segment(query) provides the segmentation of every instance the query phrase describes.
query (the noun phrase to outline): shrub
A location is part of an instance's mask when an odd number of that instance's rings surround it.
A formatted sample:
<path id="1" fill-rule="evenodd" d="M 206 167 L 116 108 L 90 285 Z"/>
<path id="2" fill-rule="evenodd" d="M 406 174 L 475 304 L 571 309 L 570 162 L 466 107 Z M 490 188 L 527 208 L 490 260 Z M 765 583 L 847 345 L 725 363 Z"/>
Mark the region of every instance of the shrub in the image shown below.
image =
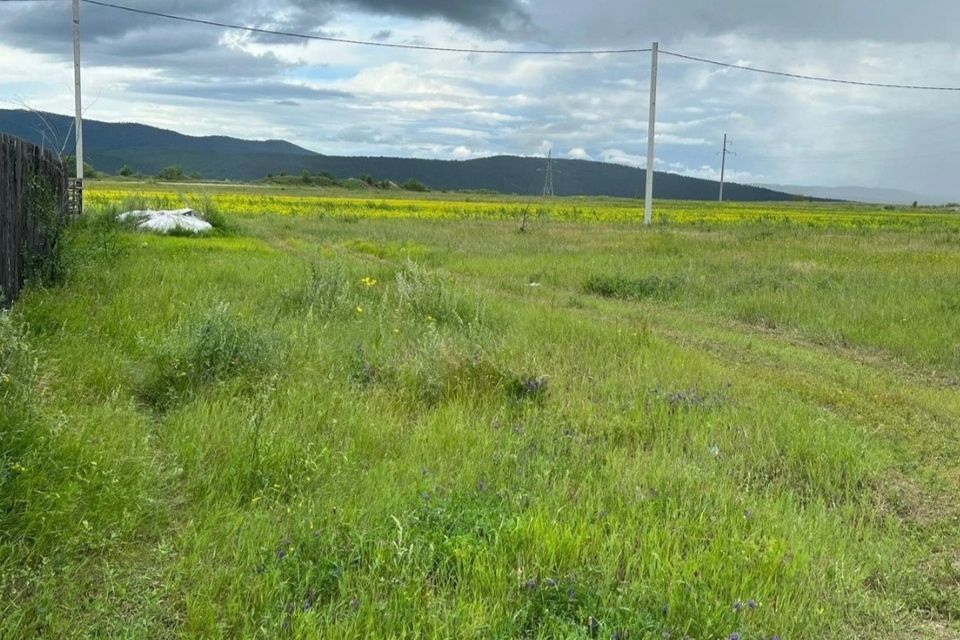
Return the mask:
<path id="1" fill-rule="evenodd" d="M 27 208 L 34 217 L 40 241 L 36 251 L 26 256 L 26 271 L 27 279 L 32 280 L 43 286 L 58 284 L 63 281 L 65 274 L 62 237 L 67 221 L 57 193 L 44 177 L 39 175 L 32 175 L 27 178 L 26 200 Z"/>
<path id="2" fill-rule="evenodd" d="M 97 211 L 91 211 L 73 221 L 64 231 L 63 268 L 65 278 L 78 271 L 88 269 L 99 269 L 106 263 L 114 263 L 125 252 L 125 246 L 120 235 L 120 231 L 126 223 L 117 222 L 116 216 L 125 209 L 114 204 Z"/>
<path id="3" fill-rule="evenodd" d="M 185 175 L 182 168 L 178 165 L 171 165 L 161 170 L 157 175 L 158 179 L 166 181 L 177 181 L 185 179 Z"/>
<path id="4" fill-rule="evenodd" d="M 405 182 L 401 185 L 403 189 L 410 191 L 419 192 L 428 192 L 430 191 L 429 187 L 415 179 L 411 178 Z"/>
<path id="5" fill-rule="evenodd" d="M 366 182 L 362 180 L 355 178 L 348 178 L 340 183 L 340 186 L 346 189 L 351 190 L 365 190 L 370 188 L 370 185 Z"/>

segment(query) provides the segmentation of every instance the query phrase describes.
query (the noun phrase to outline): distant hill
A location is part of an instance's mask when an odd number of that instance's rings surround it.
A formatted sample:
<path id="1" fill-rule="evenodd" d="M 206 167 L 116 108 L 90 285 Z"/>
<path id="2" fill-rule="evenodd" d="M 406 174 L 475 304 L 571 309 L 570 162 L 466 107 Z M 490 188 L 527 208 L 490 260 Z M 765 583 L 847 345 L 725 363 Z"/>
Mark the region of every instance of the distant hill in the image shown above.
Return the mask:
<path id="1" fill-rule="evenodd" d="M 323 155 L 281 140 L 252 141 L 222 136 L 197 137 L 136 123 L 112 123 L 84 120 L 85 159 L 98 170 L 114 174 L 126 164 L 135 172 L 151 175 L 170 165 L 178 165 L 188 174 L 196 172 L 206 178 L 248 181 L 282 173 L 297 175 L 306 169 L 313 175 L 323 171 L 340 178 L 369 174 L 375 178 L 400 183 L 412 178 L 438 190 L 480 189 L 533 196 L 542 190 L 544 158 L 500 156 L 463 161 L 381 157 L 352 157 Z M 559 195 L 602 195 L 633 198 L 641 193 L 645 179 L 645 170 L 615 164 L 577 160 L 556 160 L 555 192 Z M 24 110 L 0 110 L 0 130 L 48 146 L 73 149 L 72 117 L 55 114 L 38 114 Z M 718 186 L 716 182 L 657 171 L 654 196 L 666 199 L 712 200 L 717 197 Z M 725 199 L 737 201 L 782 201 L 794 199 L 791 194 L 760 187 L 728 183 L 725 187 Z"/>
<path id="2" fill-rule="evenodd" d="M 827 187 L 815 186 L 757 184 L 758 187 L 771 189 L 788 193 L 824 199 L 883 204 L 902 204 L 907 205 L 916 202 L 923 204 L 942 204 L 952 199 L 942 196 L 923 195 L 903 190 L 890 188 L 875 188 L 851 186 Z"/>
<path id="3" fill-rule="evenodd" d="M 199 137 L 184 135 L 173 131 L 135 123 L 110 123 L 93 120 L 84 120 L 84 141 L 85 153 L 98 155 L 104 152 L 128 152 L 139 154 L 155 150 L 172 150 L 188 152 L 205 152 L 215 150 L 224 153 L 266 153 L 305 156 L 315 155 L 313 152 L 285 141 L 276 140 L 252 141 L 222 136 L 207 136 Z M 0 110 L 0 130 L 36 143 L 54 147 L 62 146 L 72 152 L 74 144 L 73 117 L 47 113 L 40 114 L 26 110 Z M 102 170 L 111 171 L 105 165 Z"/>

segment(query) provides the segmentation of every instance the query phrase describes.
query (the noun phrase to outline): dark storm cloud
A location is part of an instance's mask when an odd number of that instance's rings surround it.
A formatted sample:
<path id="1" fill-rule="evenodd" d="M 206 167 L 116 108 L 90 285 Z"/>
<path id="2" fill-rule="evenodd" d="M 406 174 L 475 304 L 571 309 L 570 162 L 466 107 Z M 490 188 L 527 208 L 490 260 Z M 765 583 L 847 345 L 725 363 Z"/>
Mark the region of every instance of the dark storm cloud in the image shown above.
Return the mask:
<path id="1" fill-rule="evenodd" d="M 595 44 L 606 42 L 613 44 L 648 42 L 654 38 L 664 42 L 676 41 L 688 36 L 713 36 L 736 33 L 759 38 L 810 40 L 862 40 L 907 42 L 956 41 L 957 26 L 960 22 L 960 3 L 955 0 L 914 0 L 910 2 L 891 0 L 725 0 L 721 3 L 714 0 L 594 0 L 590 2 L 565 2 L 561 11 L 552 0 L 534 0 L 528 9 L 534 22 L 558 41 Z"/>
<path id="2" fill-rule="evenodd" d="M 282 74 L 297 65 L 282 61 L 271 53 L 260 55 L 223 43 L 228 30 L 86 4 L 81 7 L 82 48 L 85 62 L 92 66 L 138 67 L 189 78 L 207 76 L 211 78 L 265 78 Z M 268 2 L 253 0 L 206 0 L 199 2 L 180 0 L 119 0 L 119 4 L 176 15 L 274 30 L 329 36 L 345 36 L 323 29 L 340 12 L 353 10 L 372 14 L 418 18 L 428 17 L 439 18 L 473 29 L 501 34 L 528 27 L 529 19 L 516 0 L 457 1 L 443 0 L 275 0 Z M 69 60 L 72 56 L 71 41 L 71 14 L 68 2 L 9 3 L 0 5 L 0 43 Z M 280 36 L 247 33 L 242 37 L 261 44 L 305 42 Z M 374 39 L 385 40 L 393 35 L 387 29 L 375 34 Z"/>
<path id="3" fill-rule="evenodd" d="M 157 0 L 147 3 L 136 0 L 127 0 L 118 4 L 175 15 L 273 30 L 328 35 L 322 29 L 339 11 L 352 10 L 378 15 L 441 19 L 473 29 L 501 34 L 518 33 L 529 27 L 529 17 L 516 0 L 275 0 L 271 2 L 216 0 L 189 2 L 181 0 Z M 61 52 L 64 43 L 70 44 L 71 20 L 69 5 L 65 3 L 9 3 L 1 8 L 0 33 L 4 42 L 27 49 L 46 52 Z M 85 41 L 91 40 L 107 47 L 112 40 L 127 38 L 144 30 L 165 31 L 173 36 L 191 26 L 181 22 L 88 4 L 82 4 L 82 30 Z M 207 41 L 216 41 L 216 30 L 204 25 Z M 262 41 L 273 41 L 274 37 L 267 34 L 253 34 L 252 38 Z"/>
<path id="4" fill-rule="evenodd" d="M 517 0 L 349 0 L 348 4 L 371 13 L 407 16 L 417 18 L 441 18 L 451 22 L 484 31 L 507 33 L 521 33 L 530 27 L 529 15 Z"/>

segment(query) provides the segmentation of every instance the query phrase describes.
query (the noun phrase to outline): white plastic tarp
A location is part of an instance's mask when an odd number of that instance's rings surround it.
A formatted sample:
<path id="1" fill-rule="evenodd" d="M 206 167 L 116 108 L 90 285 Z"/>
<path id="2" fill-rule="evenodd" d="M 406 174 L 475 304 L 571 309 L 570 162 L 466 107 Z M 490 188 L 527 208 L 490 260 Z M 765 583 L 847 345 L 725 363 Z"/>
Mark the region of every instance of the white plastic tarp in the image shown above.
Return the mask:
<path id="1" fill-rule="evenodd" d="M 203 219 L 192 209 L 187 208 L 176 210 L 139 210 L 126 212 L 119 215 L 117 219 L 121 221 L 137 220 L 136 225 L 138 229 L 167 233 L 176 230 L 184 230 L 196 233 L 201 233 L 212 229 L 212 225 Z"/>

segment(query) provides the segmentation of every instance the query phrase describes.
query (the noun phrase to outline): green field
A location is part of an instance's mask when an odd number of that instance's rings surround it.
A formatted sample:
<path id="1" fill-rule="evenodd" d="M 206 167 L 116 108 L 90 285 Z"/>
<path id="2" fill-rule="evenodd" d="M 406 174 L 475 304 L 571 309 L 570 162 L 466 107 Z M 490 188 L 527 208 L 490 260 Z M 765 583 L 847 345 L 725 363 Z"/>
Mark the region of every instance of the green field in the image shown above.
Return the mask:
<path id="1" fill-rule="evenodd" d="M 175 188 L 109 185 L 90 194 L 91 204 L 108 213 L 161 198 L 212 206 L 222 227 L 208 237 L 155 237 L 119 228 L 95 210 L 68 231 L 65 282 L 28 291 L 0 321 L 0 638 L 670 638 L 674 639 L 959 638 L 960 615 L 960 216 L 939 212 L 885 211 L 853 206 L 662 204 L 654 227 L 639 227 L 637 202 L 440 197 L 379 203 L 342 194 L 265 193 L 252 189 L 178 195 Z M 531 215 L 526 233 L 516 230 L 522 213 Z M 300 204 L 277 211 L 286 196 Z"/>

